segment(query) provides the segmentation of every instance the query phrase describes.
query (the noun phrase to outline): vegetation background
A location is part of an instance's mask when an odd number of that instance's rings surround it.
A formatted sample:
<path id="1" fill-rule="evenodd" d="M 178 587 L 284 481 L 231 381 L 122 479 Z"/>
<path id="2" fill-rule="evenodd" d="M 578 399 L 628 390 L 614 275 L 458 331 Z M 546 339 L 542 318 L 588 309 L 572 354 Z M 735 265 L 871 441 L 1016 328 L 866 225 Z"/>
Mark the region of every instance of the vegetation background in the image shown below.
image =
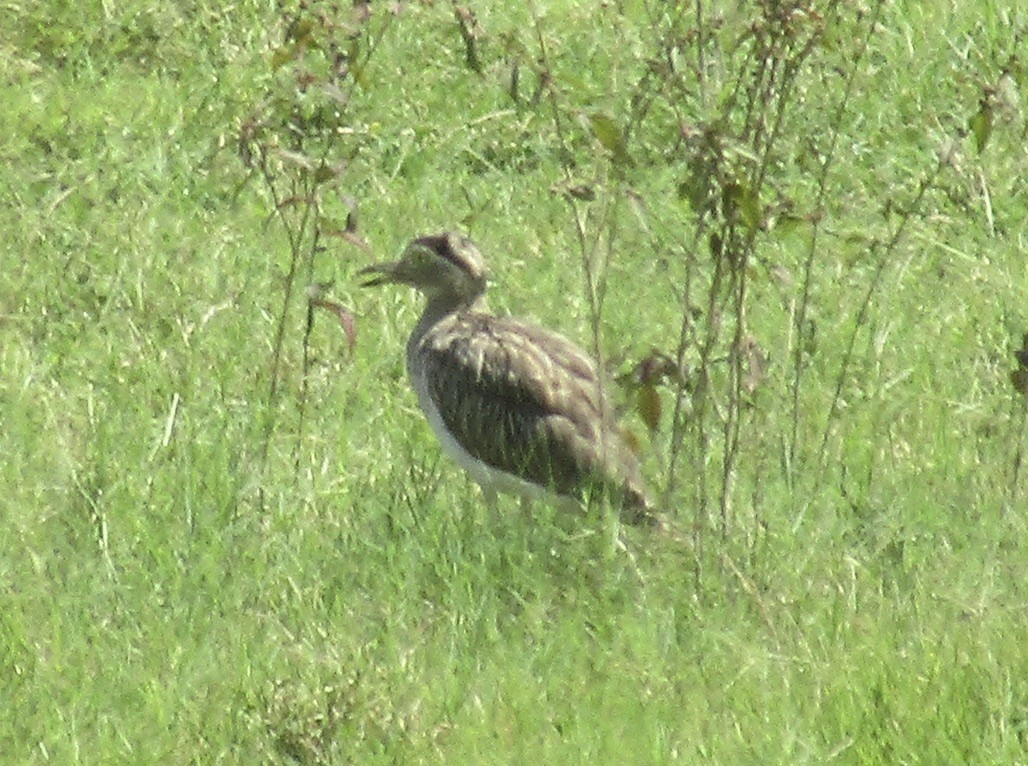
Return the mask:
<path id="1" fill-rule="evenodd" d="M 7 0 L 0 54 L 3 261 L 0 292 L 0 760 L 4 763 L 513 763 L 1028 764 L 1028 563 L 1024 455 L 1028 384 L 1028 167 L 1024 105 L 1028 11 L 1020 2 L 696 2 L 352 3 Z M 407 292 L 359 293 L 353 272 L 373 259 L 393 256 L 415 234 L 455 227 L 471 233 L 494 269 L 493 306 L 557 327 L 604 358 L 676 534 L 623 529 L 603 513 L 568 519 L 508 502 L 490 519 L 475 488 L 441 457 L 403 379 L 402 346 L 419 308 Z"/>

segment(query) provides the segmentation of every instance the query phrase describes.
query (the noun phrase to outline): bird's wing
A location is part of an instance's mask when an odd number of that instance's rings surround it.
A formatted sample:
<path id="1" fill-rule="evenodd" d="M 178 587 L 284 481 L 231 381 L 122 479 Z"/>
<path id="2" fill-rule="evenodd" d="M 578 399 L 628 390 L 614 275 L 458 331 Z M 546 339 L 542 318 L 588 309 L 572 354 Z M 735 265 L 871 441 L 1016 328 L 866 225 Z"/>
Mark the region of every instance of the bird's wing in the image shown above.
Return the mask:
<path id="1" fill-rule="evenodd" d="M 444 423 L 465 450 L 488 465 L 565 494 L 573 494 L 589 481 L 622 484 L 637 476 L 636 460 L 613 424 L 594 364 L 581 350 L 562 337 L 524 322 L 484 314 L 466 313 L 451 316 L 424 335 L 414 350 L 424 370 L 426 387 Z"/>

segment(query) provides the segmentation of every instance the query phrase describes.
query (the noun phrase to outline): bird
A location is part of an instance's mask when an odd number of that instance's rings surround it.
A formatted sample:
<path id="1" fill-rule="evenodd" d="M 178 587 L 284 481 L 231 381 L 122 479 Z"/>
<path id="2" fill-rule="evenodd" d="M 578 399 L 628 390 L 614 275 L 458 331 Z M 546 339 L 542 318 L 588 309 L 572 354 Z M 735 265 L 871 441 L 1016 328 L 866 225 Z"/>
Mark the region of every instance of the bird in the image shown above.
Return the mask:
<path id="1" fill-rule="evenodd" d="M 656 524 L 657 512 L 642 477 L 638 457 L 620 427 L 594 360 L 583 350 L 559 334 L 523 320 L 491 313 L 486 304 L 487 270 L 478 248 L 466 235 L 451 231 L 418 237 L 409 243 L 398 260 L 373 264 L 358 271 L 363 288 L 397 283 L 415 288 L 425 297 L 424 309 L 406 344 L 406 369 L 421 408 L 443 448 L 481 488 L 488 504 L 495 507 L 498 493 L 518 495 L 526 505 L 538 499 L 568 509 L 583 508 L 598 489 L 618 505 L 622 520 L 634 524 Z"/>

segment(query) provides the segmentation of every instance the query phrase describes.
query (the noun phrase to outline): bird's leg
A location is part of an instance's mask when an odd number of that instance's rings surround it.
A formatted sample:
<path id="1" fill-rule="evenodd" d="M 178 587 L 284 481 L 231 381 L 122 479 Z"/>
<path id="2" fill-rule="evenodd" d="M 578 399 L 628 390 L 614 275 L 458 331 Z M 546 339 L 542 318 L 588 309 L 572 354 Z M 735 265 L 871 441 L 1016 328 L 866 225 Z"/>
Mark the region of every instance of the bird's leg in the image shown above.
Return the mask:
<path id="1" fill-rule="evenodd" d="M 491 522 L 496 519 L 498 515 L 498 493 L 491 488 L 481 487 L 490 519 Z"/>

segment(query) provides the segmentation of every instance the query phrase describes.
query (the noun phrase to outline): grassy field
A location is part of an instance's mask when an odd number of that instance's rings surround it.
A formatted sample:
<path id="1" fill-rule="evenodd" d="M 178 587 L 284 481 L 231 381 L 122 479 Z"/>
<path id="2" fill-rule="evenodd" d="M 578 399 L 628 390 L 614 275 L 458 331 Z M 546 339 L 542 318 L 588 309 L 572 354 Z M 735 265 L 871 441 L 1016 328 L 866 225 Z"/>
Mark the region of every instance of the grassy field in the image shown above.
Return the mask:
<path id="1" fill-rule="evenodd" d="M 757 54 L 768 17 L 754 4 L 559 1 L 502 10 L 500 3 L 373 5 L 370 17 L 315 2 L 306 16 L 267 0 L 198 3 L 9 1 L 0 46 L 3 261 L 0 282 L 0 763 L 353 764 L 1028 764 L 1028 495 L 1023 464 L 1028 374 L 1014 356 L 1028 330 L 1028 163 L 1025 112 L 1028 18 L 1022 4 L 990 1 L 790 6 L 777 70 Z M 570 519 L 506 499 L 491 517 L 475 487 L 442 457 L 405 381 L 402 346 L 420 307 L 406 290 L 360 292 L 353 273 L 371 260 L 394 256 L 413 235 L 456 227 L 478 240 L 493 272 L 493 308 L 534 318 L 605 354 L 616 376 L 657 349 L 682 370 L 646 391 L 662 402 L 658 427 L 649 434 L 642 409 L 626 413 L 679 535 L 620 528 L 601 513 Z M 355 348 L 327 311 L 305 336 L 305 286 L 314 281 L 354 314 Z M 346 23 L 323 25 L 318 10 Z"/>

